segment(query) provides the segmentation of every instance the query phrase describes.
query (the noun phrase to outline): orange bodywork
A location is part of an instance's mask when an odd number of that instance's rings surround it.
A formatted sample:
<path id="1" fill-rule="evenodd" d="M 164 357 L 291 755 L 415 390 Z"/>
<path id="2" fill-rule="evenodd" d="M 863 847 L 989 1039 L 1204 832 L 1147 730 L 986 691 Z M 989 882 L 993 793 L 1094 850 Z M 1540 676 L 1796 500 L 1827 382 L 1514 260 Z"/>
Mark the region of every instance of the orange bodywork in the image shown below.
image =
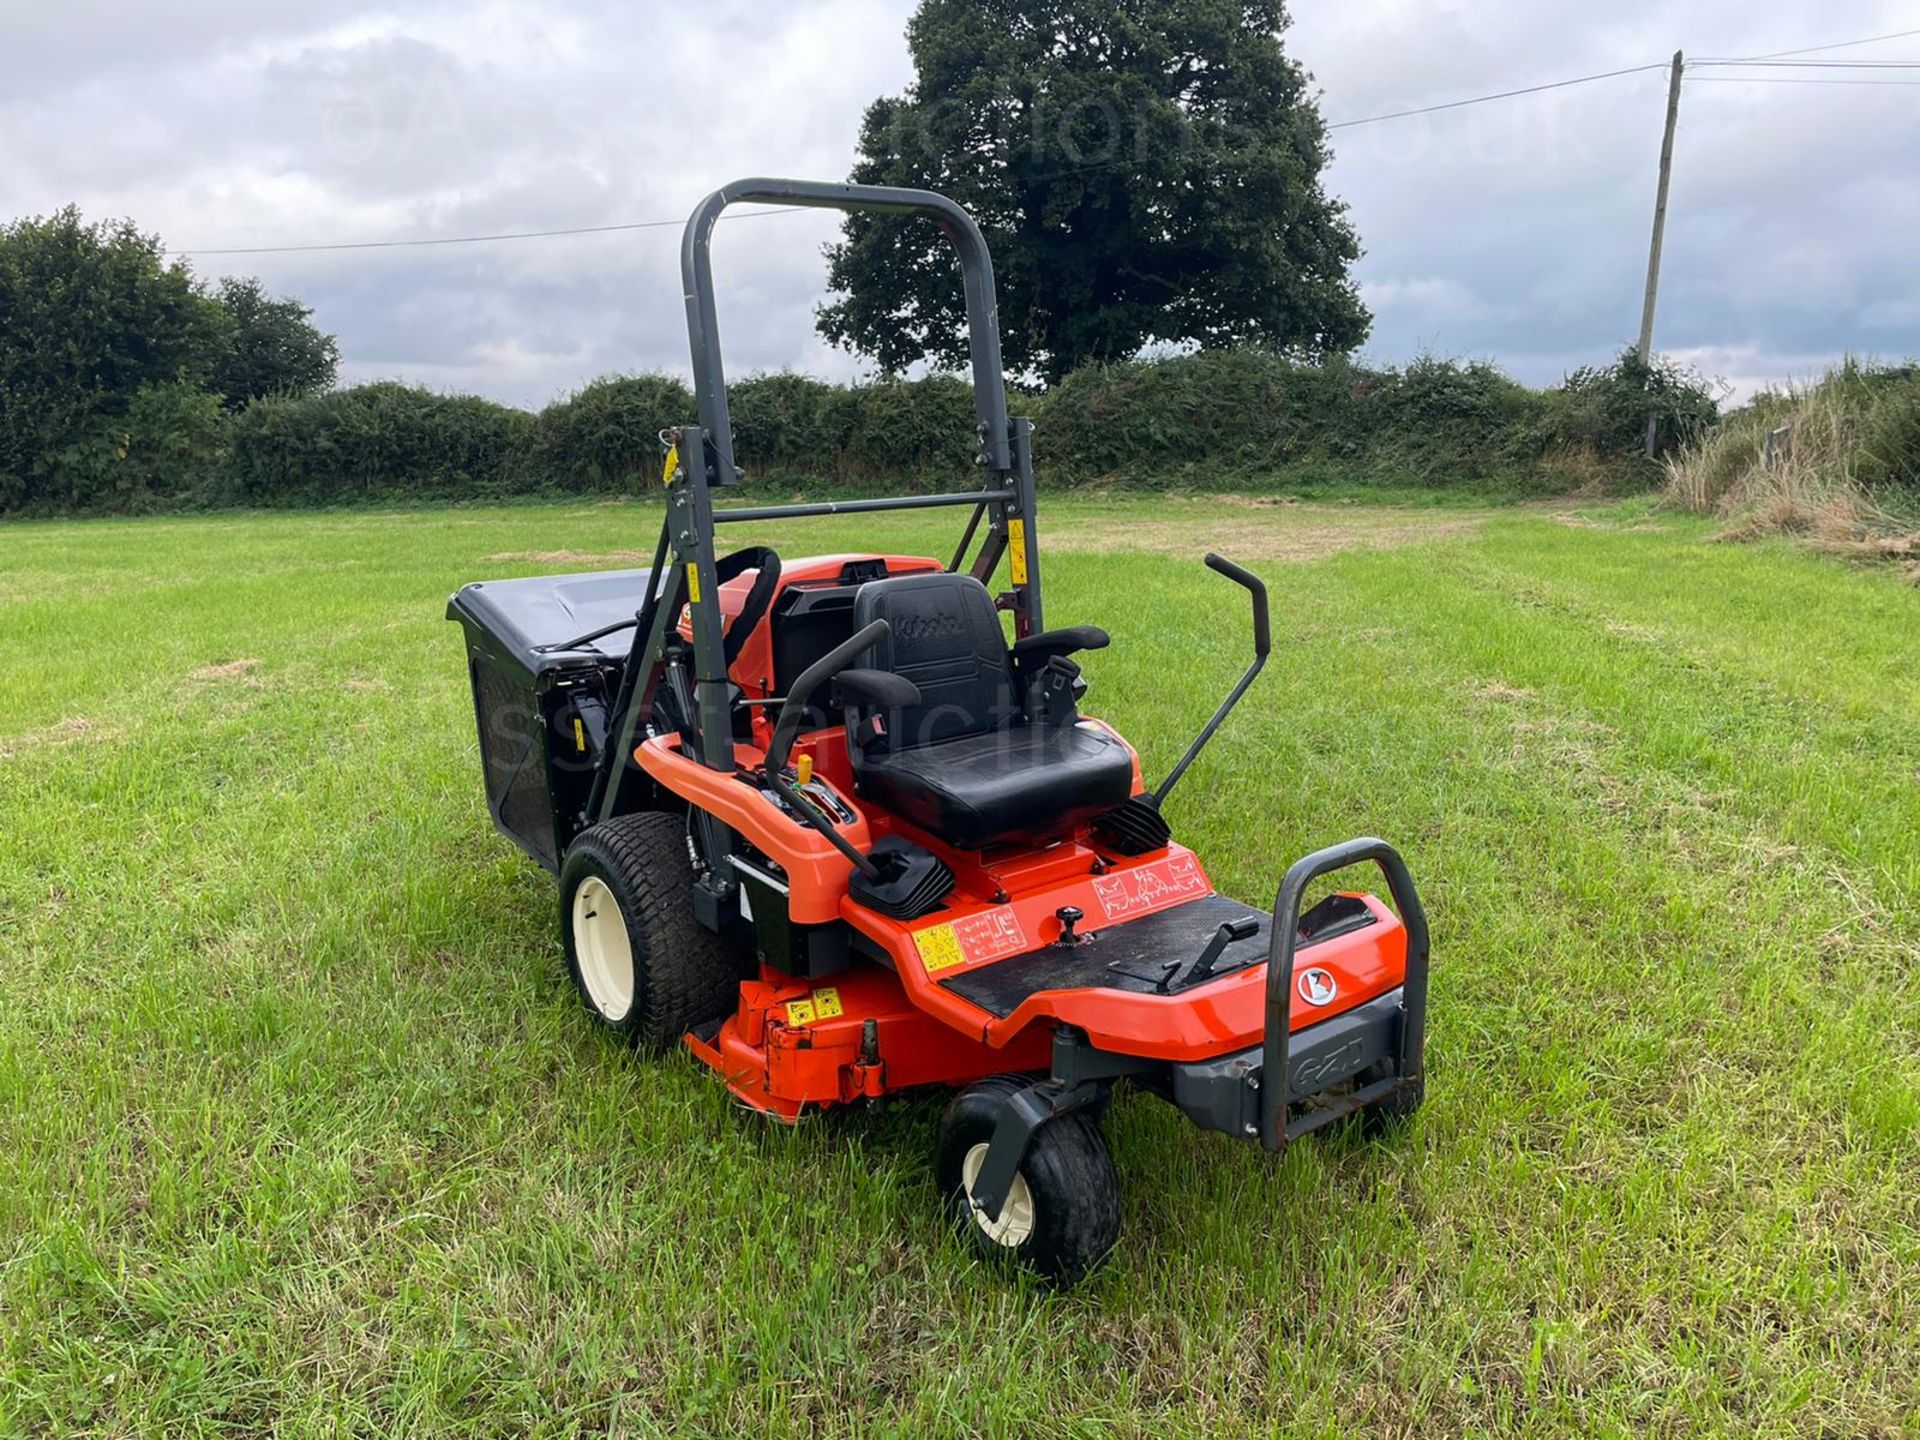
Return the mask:
<path id="1" fill-rule="evenodd" d="M 662 787 L 723 822 L 784 872 L 790 920 L 798 926 L 843 921 L 887 958 L 886 965 L 858 955 L 849 969 L 809 981 L 763 965 L 760 978 L 743 985 L 737 1010 L 710 1039 L 688 1036 L 689 1047 L 747 1104 L 780 1116 L 918 1085 L 963 1083 L 998 1072 L 1047 1069 L 1054 1027 L 1071 1024 L 1099 1049 L 1162 1061 L 1201 1061 L 1259 1044 L 1264 1034 L 1267 967 L 1261 962 L 1169 995 L 1096 987 L 1038 991 L 1002 1017 L 957 994 L 942 983 L 1051 944 L 1062 932 L 1056 912 L 1069 905 L 1081 910 L 1080 934 L 1089 936 L 1215 893 L 1197 856 L 1178 843 L 1140 857 L 1116 856 L 1083 831 L 1044 847 L 959 852 L 858 796 L 841 726 L 803 734 L 793 754 L 810 758 L 815 782 L 855 817 L 838 832 L 863 854 L 884 836 L 899 834 L 941 857 L 957 877 L 954 891 L 935 914 L 903 923 L 867 908 L 848 894 L 852 865 L 826 839 L 788 814 L 760 787 L 682 755 L 678 735 L 652 736 L 634 751 L 635 762 Z M 1362 895 L 1374 923 L 1302 948 L 1298 966 L 1325 969 L 1337 983 L 1338 1005 L 1317 1009 L 1292 996 L 1290 1026 L 1295 1032 L 1402 985 L 1406 970 L 1407 931 L 1382 901 Z M 753 699 L 772 694 L 772 648 L 764 621 L 743 647 L 729 676 Z M 782 584 L 833 583 L 845 561 L 869 556 L 833 556 L 796 562 L 783 571 Z M 735 744 L 735 761 L 743 772 L 762 766 L 772 721 L 756 708 L 752 742 Z M 753 578 L 750 572 L 720 589 L 723 614 L 737 615 Z M 890 573 L 940 568 L 936 561 L 887 556 Z M 1134 789 L 1142 789 L 1136 755 Z"/>
<path id="2" fill-rule="evenodd" d="M 788 589 L 837 585 L 843 567 L 850 562 L 885 560 L 889 576 L 942 571 L 941 562 L 925 557 L 849 553 L 806 558 L 783 563 L 780 583 L 774 595 L 775 604 Z M 774 655 L 770 625 L 763 619 L 746 641 L 728 674 L 749 698 L 766 698 L 775 694 Z M 718 592 L 723 629 L 730 629 L 743 608 L 759 572 L 751 569 L 720 586 Z M 692 641 L 691 618 L 683 611 L 678 627 L 683 638 Z"/>

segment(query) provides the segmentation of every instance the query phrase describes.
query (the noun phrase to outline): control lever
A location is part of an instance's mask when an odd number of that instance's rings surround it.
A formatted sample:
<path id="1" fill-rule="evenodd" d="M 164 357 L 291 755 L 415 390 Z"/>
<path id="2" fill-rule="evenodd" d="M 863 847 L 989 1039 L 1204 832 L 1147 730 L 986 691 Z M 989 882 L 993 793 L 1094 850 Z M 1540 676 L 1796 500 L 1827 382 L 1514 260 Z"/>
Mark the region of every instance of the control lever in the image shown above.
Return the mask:
<path id="1" fill-rule="evenodd" d="M 1246 916 L 1220 924 L 1199 956 L 1183 968 L 1177 962 L 1168 966 L 1165 974 L 1156 986 L 1157 993 L 1168 993 L 1172 990 L 1201 983 L 1212 977 L 1219 959 L 1230 944 L 1253 938 L 1259 931 L 1259 917 Z"/>
<path id="2" fill-rule="evenodd" d="M 1206 565 L 1249 591 L 1252 599 L 1255 659 L 1151 797 L 1152 804 L 1159 807 L 1261 671 L 1271 649 L 1267 594 L 1265 584 L 1253 573 L 1214 552 L 1205 556 Z"/>
<path id="3" fill-rule="evenodd" d="M 769 787 L 789 805 L 800 820 L 821 834 L 869 880 L 882 879 L 882 869 L 852 846 L 810 800 L 782 775 L 786 762 L 818 688 L 837 673 L 848 668 L 861 655 L 891 632 L 887 620 L 875 620 L 802 672 L 791 688 L 779 714 L 765 761 L 764 774 Z"/>

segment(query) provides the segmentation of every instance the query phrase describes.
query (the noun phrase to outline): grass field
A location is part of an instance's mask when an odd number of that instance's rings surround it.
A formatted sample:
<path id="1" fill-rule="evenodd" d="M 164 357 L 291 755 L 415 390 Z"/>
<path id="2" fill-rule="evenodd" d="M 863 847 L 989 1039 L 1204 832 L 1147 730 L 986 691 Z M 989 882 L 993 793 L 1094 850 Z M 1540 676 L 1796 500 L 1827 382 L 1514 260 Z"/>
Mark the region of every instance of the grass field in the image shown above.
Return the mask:
<path id="1" fill-rule="evenodd" d="M 1116 644 L 1090 660 L 1091 700 L 1162 769 L 1244 663 L 1245 599 L 1198 564 L 1209 543 L 1265 570 L 1276 598 L 1276 660 L 1171 807 L 1224 890 L 1266 904 L 1283 866 L 1314 844 L 1374 831 L 1403 845 L 1436 922 L 1429 1103 L 1404 1136 L 1376 1145 L 1348 1130 L 1297 1146 L 1278 1165 L 1143 1098 L 1122 1098 L 1108 1122 L 1125 1193 L 1123 1247 L 1085 1288 L 1063 1297 L 982 1271 L 939 1221 L 928 1165 L 937 1100 L 780 1131 L 744 1117 L 688 1059 L 641 1064 L 588 1029 L 557 954 L 552 882 L 489 829 L 450 591 L 465 580 L 577 567 L 651 545 L 652 517 L 630 505 L 23 525 L 0 533 L 0 1434 L 563 1435 L 1916 1434 L 1920 1417 L 1920 592 L 1781 547 L 1715 545 L 1701 526 L 1636 511 L 1414 512 L 1213 501 L 1050 502 L 1049 620 L 1106 624 Z M 773 538 L 790 554 L 879 543 L 945 555 L 951 526 L 941 518 L 797 525 Z"/>

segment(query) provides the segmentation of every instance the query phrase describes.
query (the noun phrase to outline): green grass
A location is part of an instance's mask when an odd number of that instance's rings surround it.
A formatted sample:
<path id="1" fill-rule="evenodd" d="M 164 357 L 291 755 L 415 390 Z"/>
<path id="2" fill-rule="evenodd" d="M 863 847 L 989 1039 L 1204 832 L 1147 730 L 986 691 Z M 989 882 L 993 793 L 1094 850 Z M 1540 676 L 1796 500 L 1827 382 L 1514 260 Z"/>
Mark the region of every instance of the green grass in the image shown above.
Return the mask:
<path id="1" fill-rule="evenodd" d="M 1120 1100 L 1108 1125 L 1125 1191 L 1123 1246 L 1092 1282 L 1065 1297 L 981 1270 L 939 1221 L 928 1168 L 937 1100 L 778 1130 L 746 1117 L 686 1058 L 644 1063 L 597 1038 L 577 1008 L 557 953 L 552 883 L 488 828 L 450 590 L 466 580 L 555 568 L 502 553 L 649 549 L 652 517 L 634 507 L 589 505 L 16 525 L 0 550 L 0 1434 L 1197 1434 L 1885 1435 L 1920 1431 L 1920 669 L 1920 592 L 1779 547 L 1714 545 L 1703 526 L 1623 509 L 1446 516 L 1425 541 L 1358 509 L 1186 503 L 1172 526 L 1152 501 L 1064 499 L 1047 507 L 1049 620 L 1107 624 L 1116 644 L 1088 663 L 1094 700 L 1163 769 L 1244 662 L 1244 599 L 1198 565 L 1211 515 L 1273 581 L 1278 650 L 1267 674 L 1170 807 L 1224 890 L 1264 904 L 1286 863 L 1315 844 L 1372 831 L 1403 845 L 1436 923 L 1429 1103 L 1404 1136 L 1374 1145 L 1345 1129 L 1271 1160 L 1139 1096 Z M 790 554 L 879 543 L 945 554 L 951 517 L 796 525 L 775 537 Z M 1332 549 L 1344 524 L 1383 548 Z"/>

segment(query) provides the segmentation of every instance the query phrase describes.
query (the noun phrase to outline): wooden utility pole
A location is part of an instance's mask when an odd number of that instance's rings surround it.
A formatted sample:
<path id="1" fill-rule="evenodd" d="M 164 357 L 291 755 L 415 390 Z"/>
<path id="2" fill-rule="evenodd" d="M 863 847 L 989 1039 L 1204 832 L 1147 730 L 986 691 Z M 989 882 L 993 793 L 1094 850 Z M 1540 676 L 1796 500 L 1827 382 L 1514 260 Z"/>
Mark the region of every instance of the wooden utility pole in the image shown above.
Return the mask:
<path id="1" fill-rule="evenodd" d="M 1676 127 L 1684 66 L 1683 52 L 1677 50 L 1672 58 L 1664 134 L 1660 154 L 1656 200 L 1637 353 L 1643 368 L 1650 359 Z M 1650 458 L 1655 453 L 1657 416 L 1649 415 L 1645 451 Z"/>

